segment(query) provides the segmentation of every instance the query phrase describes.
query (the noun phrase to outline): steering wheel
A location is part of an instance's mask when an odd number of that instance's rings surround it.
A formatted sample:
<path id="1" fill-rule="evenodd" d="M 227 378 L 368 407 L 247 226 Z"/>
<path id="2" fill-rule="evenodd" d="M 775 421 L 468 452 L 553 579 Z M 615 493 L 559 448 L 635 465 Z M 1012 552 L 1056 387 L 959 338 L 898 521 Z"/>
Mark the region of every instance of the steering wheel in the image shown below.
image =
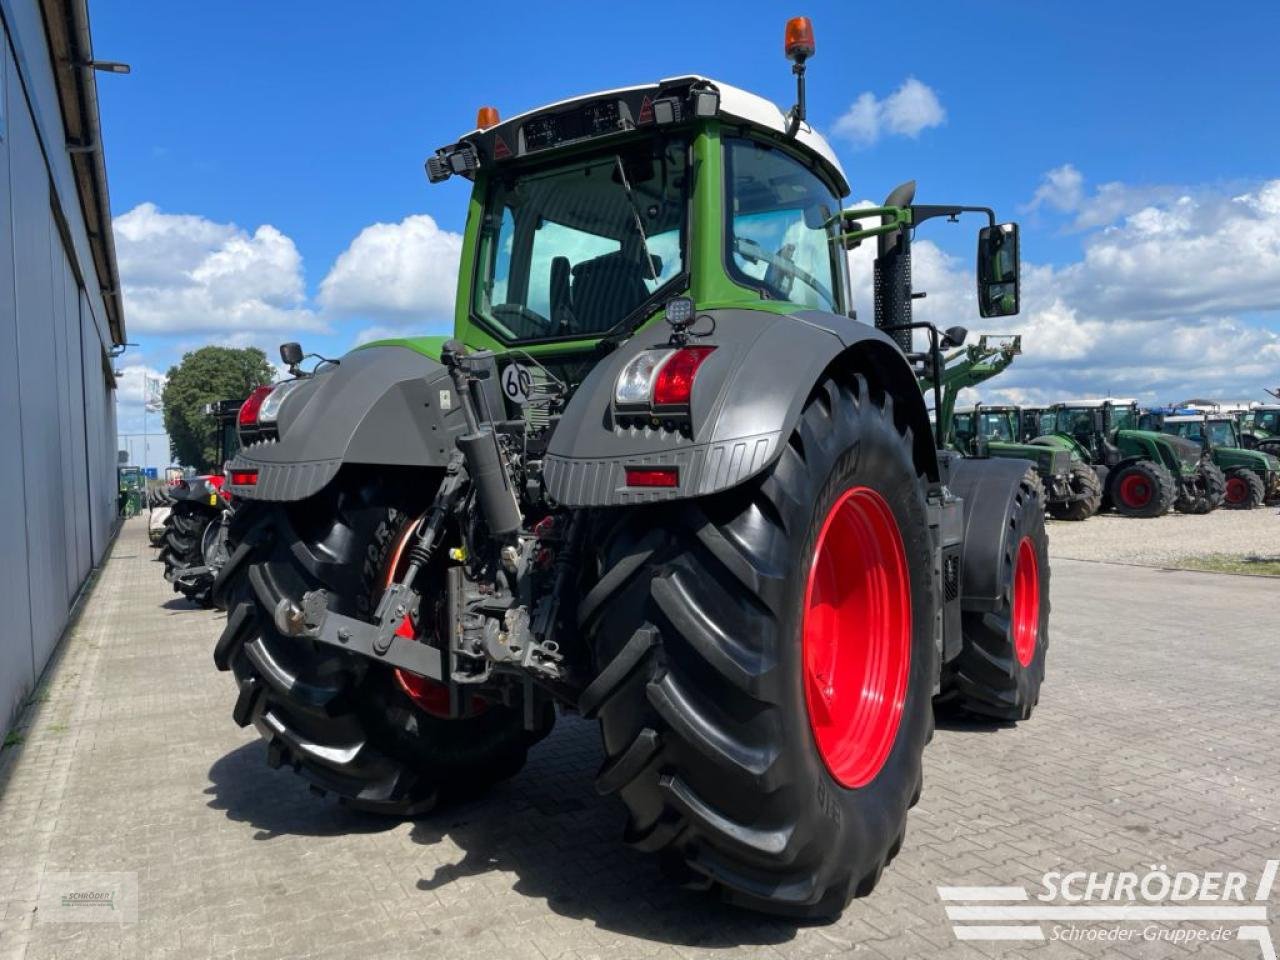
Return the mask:
<path id="1" fill-rule="evenodd" d="M 514 333 L 521 336 L 529 332 L 551 335 L 553 328 L 552 322 L 535 311 L 519 303 L 505 303 L 491 305 L 492 315 Z"/>
<path id="2" fill-rule="evenodd" d="M 835 302 L 829 290 L 817 279 L 794 263 L 791 258 L 795 248 L 795 244 L 787 243 L 775 254 L 768 253 L 755 241 L 748 238 L 734 238 L 734 250 L 747 261 L 754 263 L 763 262 L 768 265 L 762 283 L 784 299 L 788 300 L 794 279 L 798 278 L 830 303 Z"/>
<path id="3" fill-rule="evenodd" d="M 795 243 L 786 243 L 768 259 L 768 265 L 763 280 L 764 284 L 780 292 L 784 298 L 789 299 L 796 275 L 797 268 L 793 260 L 795 249 Z"/>

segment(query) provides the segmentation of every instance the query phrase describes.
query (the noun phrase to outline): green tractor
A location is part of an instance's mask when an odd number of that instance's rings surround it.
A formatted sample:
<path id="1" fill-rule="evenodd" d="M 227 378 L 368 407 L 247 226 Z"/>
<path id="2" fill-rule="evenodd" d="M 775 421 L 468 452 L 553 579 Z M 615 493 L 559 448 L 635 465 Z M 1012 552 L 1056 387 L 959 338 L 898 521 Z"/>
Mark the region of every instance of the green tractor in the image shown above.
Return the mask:
<path id="1" fill-rule="evenodd" d="M 1247 448 L 1261 450 L 1280 457 L 1280 404 L 1264 404 L 1252 407 L 1241 414 L 1240 421 L 1241 441 Z"/>
<path id="2" fill-rule="evenodd" d="M 786 48 L 801 82 L 791 112 L 730 85 L 693 75 L 577 97 L 504 120 L 484 107 L 476 127 L 429 158 L 428 179 L 470 183 L 453 337 L 380 340 L 276 386 L 240 426 L 245 443 L 225 473 L 236 502 L 228 558 L 213 587 L 230 612 L 213 659 L 237 681 L 233 719 L 262 733 L 268 760 L 358 809 L 408 817 L 513 776 L 562 711 L 599 721 L 605 758 L 595 786 L 627 807 L 626 842 L 656 855 L 681 882 L 756 908 L 797 916 L 829 916 L 872 888 L 903 843 L 908 808 L 919 798 L 936 693 L 965 710 L 1011 722 L 1029 717 L 1039 697 L 1048 639 L 1049 567 L 1040 482 L 1021 461 L 963 459 L 938 447 L 917 377 L 941 348 L 938 330 L 912 320 L 911 239 L 922 223 L 978 213 L 978 310 L 992 318 L 1018 312 L 1018 231 L 985 208 L 915 204 L 913 183 L 895 189 L 882 207 L 841 210 L 850 187 L 832 150 L 805 121 L 803 79 L 813 34 L 802 17 L 788 24 Z M 875 325 L 852 319 L 846 250 L 875 240 Z M 303 348 L 286 343 L 281 360 L 297 370 Z M 927 355 L 912 349 L 922 327 L 931 342 Z"/>
<path id="3" fill-rule="evenodd" d="M 1074 450 L 1052 442 L 1021 442 L 1022 410 L 1018 406 L 979 404 L 971 407 L 957 409 L 952 418 L 952 446 L 965 456 L 1015 458 L 1034 462 L 1045 492 L 1046 509 L 1050 517 L 1060 520 L 1081 521 L 1093 516 L 1101 506 L 1102 491 L 1097 472 Z"/>
<path id="4" fill-rule="evenodd" d="M 1221 484 L 1215 481 L 1216 468 L 1203 454 L 1200 446 L 1180 437 L 1139 428 L 1140 414 L 1136 400 L 1103 399 L 1066 402 L 1053 405 L 1054 431 L 1036 438 L 1033 442 L 1072 451 L 1096 470 L 1103 493 L 1103 507 L 1111 507 L 1124 516 L 1148 518 L 1160 516 L 1172 509 L 1187 513 L 1207 513 L 1221 503 Z"/>
<path id="5" fill-rule="evenodd" d="M 1218 472 L 1222 474 L 1223 506 L 1234 509 L 1253 509 L 1280 496 L 1280 459 L 1263 449 L 1247 449 L 1244 445 L 1236 418 L 1232 414 L 1200 412 L 1166 414 L 1154 410 L 1148 417 L 1152 428 L 1182 437 L 1201 446 L 1210 457 Z"/>
<path id="6" fill-rule="evenodd" d="M 1027 443 L 1039 437 L 1053 434 L 1055 427 L 1055 415 L 1049 407 L 1039 407 L 1019 406 L 1018 438 L 1020 442 Z"/>
<path id="7" fill-rule="evenodd" d="M 1023 412 L 1015 405 L 980 405 L 957 410 L 954 404 L 960 391 L 988 380 L 1002 372 L 1022 350 L 1020 336 L 996 337 L 985 335 L 976 344 L 954 352 L 945 361 L 941 378 L 942 393 L 938 408 L 948 429 L 944 441 L 947 446 L 970 458 L 995 458 L 1025 460 L 1034 463 L 1044 491 L 1047 512 L 1056 519 L 1084 520 L 1096 513 L 1101 502 L 1101 489 L 1095 471 L 1071 450 L 1059 449 L 1052 445 L 1029 443 L 1022 440 Z"/>

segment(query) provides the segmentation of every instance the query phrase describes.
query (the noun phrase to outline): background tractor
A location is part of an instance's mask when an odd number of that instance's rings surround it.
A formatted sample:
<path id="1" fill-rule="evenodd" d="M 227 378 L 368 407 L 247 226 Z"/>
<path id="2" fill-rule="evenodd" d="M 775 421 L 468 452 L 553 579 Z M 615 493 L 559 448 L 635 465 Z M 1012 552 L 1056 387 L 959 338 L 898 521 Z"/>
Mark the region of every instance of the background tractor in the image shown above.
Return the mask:
<path id="1" fill-rule="evenodd" d="M 229 557 L 213 587 L 230 612 L 213 657 L 238 683 L 233 719 L 262 733 L 269 764 L 289 768 L 350 806 L 404 817 L 514 775 L 561 709 L 599 720 L 606 758 L 595 785 L 627 807 L 626 842 L 654 854 L 680 881 L 752 907 L 798 916 L 829 916 L 872 888 L 903 842 L 907 811 L 919 796 L 936 690 L 957 707 L 1008 721 L 1028 717 L 1038 701 L 1048 639 L 1048 564 L 1040 482 L 1022 461 L 966 460 L 938 448 L 917 376 L 937 373 L 943 336 L 912 318 L 911 236 L 924 222 L 978 213 L 978 299 L 984 317 L 1018 312 L 1018 231 L 985 208 L 915 205 L 913 183 L 895 189 L 882 207 L 842 211 L 850 187 L 832 150 L 805 121 L 804 72 L 815 45 L 807 19 L 786 28 L 799 94 L 789 113 L 748 92 L 696 75 L 577 97 L 506 120 L 482 107 L 475 128 L 429 157 L 428 179 L 471 181 L 453 337 L 378 341 L 277 386 L 239 414 L 244 445 L 226 471 L 236 502 Z M 875 326 L 851 319 L 847 249 L 875 240 Z M 286 343 L 281 358 L 296 370 L 302 348 Z"/>
<path id="2" fill-rule="evenodd" d="M 1252 407 L 1242 413 L 1239 419 L 1242 443 L 1248 448 L 1262 450 L 1274 456 L 1280 456 L 1280 404 L 1260 404 Z"/>
<path id="3" fill-rule="evenodd" d="M 1280 460 L 1263 449 L 1245 449 L 1235 416 L 1231 414 L 1176 410 L 1153 410 L 1143 415 L 1144 424 L 1201 445 L 1222 478 L 1220 482 L 1222 505 L 1235 509 L 1252 509 L 1280 495 Z"/>
<path id="4" fill-rule="evenodd" d="M 1103 504 L 1128 517 L 1156 517 L 1176 507 L 1180 512 L 1203 513 L 1216 508 L 1212 463 L 1202 455 L 1202 447 L 1190 441 L 1156 431 L 1139 429 L 1139 409 L 1135 400 L 1104 399 L 1067 402 L 1053 405 L 1054 431 L 1032 441 L 1071 450 L 1096 469 L 1103 492 Z"/>
<path id="5" fill-rule="evenodd" d="M 1020 442 L 1022 411 L 1018 406 L 978 404 L 972 407 L 957 409 L 952 416 L 952 447 L 966 456 L 1022 459 L 1034 464 L 1045 492 L 1046 510 L 1053 519 L 1079 521 L 1093 516 L 1101 506 L 1102 492 L 1098 474 L 1075 450 L 1056 443 Z"/>
<path id="6" fill-rule="evenodd" d="M 160 557 L 165 565 L 165 577 L 173 586 L 174 590 L 200 606 L 213 607 L 211 589 L 216 572 L 227 557 L 226 536 L 230 496 L 221 473 L 178 479 L 170 484 L 168 490 L 168 515 L 164 520 L 164 532 Z M 218 424 L 219 448 L 218 464 L 225 465 L 239 448 L 237 419 L 242 406 L 239 401 L 223 400 L 206 406 L 205 411 Z M 243 406 L 248 407 L 256 395 L 258 404 L 265 395 L 256 391 Z"/>
<path id="7" fill-rule="evenodd" d="M 1044 491 L 1047 512 L 1056 519 L 1083 520 L 1096 513 L 1101 501 L 1101 491 L 1096 472 L 1070 449 L 1062 449 L 1053 444 L 1032 444 L 1021 441 L 1023 417 L 1019 407 L 1010 405 L 983 405 L 957 410 L 955 404 L 960 391 L 988 380 L 1002 372 L 1021 351 L 1021 337 L 983 335 L 977 344 L 957 350 L 945 358 L 942 367 L 940 409 L 946 429 L 942 444 L 970 458 L 995 458 L 1023 460 L 1034 464 Z"/>

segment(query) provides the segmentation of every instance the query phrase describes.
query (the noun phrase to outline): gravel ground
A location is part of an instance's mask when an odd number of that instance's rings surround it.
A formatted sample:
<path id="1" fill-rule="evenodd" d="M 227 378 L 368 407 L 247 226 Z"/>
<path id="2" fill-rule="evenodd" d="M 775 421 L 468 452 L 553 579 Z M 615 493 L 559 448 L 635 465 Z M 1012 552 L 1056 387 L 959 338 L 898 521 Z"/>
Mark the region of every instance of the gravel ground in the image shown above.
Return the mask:
<path id="1" fill-rule="evenodd" d="M 1154 519 L 1134 519 L 1103 512 L 1084 522 L 1049 521 L 1050 556 L 1067 559 L 1120 562 L 1157 566 L 1175 565 L 1186 558 L 1219 555 L 1280 557 L 1280 511 L 1273 505 L 1249 511 L 1219 510 L 1200 516 L 1172 513 Z"/>

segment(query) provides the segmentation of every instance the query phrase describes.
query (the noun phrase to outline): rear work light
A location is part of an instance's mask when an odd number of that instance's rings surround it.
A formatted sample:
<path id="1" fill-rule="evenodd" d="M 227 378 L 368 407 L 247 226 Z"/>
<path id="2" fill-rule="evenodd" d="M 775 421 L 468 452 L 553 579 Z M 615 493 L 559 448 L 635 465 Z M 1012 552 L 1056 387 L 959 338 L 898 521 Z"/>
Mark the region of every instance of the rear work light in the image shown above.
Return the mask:
<path id="1" fill-rule="evenodd" d="M 678 348 L 660 348 L 643 351 L 627 363 L 616 380 L 614 400 L 618 407 L 632 407 L 643 405 L 655 408 L 687 407 L 691 400 L 692 390 L 698 369 L 716 347 L 710 346 L 687 346 Z"/>
<path id="2" fill-rule="evenodd" d="M 626 484 L 628 487 L 651 488 L 676 488 L 679 484 L 678 467 L 625 467 Z"/>
<path id="3" fill-rule="evenodd" d="M 238 413 L 238 425 L 243 428 L 248 427 L 252 428 L 258 425 L 259 412 L 264 400 L 274 390 L 271 385 L 256 387 L 242 404 Z"/>

